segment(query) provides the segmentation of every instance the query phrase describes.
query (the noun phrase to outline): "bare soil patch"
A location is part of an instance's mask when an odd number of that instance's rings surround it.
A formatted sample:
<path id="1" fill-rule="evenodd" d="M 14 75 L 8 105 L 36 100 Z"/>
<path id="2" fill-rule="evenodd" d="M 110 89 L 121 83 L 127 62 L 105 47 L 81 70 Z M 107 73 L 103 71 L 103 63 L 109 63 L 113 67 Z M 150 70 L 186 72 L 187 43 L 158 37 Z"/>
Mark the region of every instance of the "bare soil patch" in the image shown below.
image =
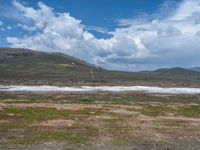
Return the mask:
<path id="1" fill-rule="evenodd" d="M 61 109 L 79 110 L 80 109 L 89 107 L 96 108 L 100 108 L 103 106 L 100 104 L 87 105 L 85 104 L 86 105 L 78 104 L 64 104 L 48 103 L 22 103 L 12 104 L 0 102 L 0 108 L 7 107 L 11 107 L 24 108 L 31 107 L 35 108 L 40 107 L 52 108 Z"/>
<path id="2" fill-rule="evenodd" d="M 71 126 L 76 122 L 74 120 L 66 119 L 52 119 L 54 120 L 50 120 L 39 122 L 41 123 L 36 123 L 36 125 L 49 126 L 58 127 Z"/>

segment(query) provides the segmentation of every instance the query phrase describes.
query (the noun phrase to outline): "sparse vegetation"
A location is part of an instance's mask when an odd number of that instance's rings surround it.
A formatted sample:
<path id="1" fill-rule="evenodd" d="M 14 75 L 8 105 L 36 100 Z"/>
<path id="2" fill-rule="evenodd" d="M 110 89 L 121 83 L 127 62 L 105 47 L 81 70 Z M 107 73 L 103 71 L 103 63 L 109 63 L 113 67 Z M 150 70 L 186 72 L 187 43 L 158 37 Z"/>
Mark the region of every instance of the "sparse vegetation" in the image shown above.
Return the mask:
<path id="1" fill-rule="evenodd" d="M 166 70 L 153 73 L 141 73 L 131 72 L 109 71 L 95 66 L 87 63 L 76 58 L 66 55 L 58 53 L 49 53 L 33 51 L 24 49 L 0 48 L 0 73 L 0 85 L 46 85 L 69 86 L 90 85 L 94 85 L 90 72 L 90 69 L 93 68 L 93 73 L 95 77 L 95 85 L 137 85 L 160 86 L 173 87 L 177 86 L 184 87 L 200 87 L 200 73 L 198 72 L 176 68 L 166 71 Z"/>
<path id="2" fill-rule="evenodd" d="M 179 146 L 181 143 L 184 147 L 188 146 L 190 147 L 192 143 L 198 143 L 200 126 L 200 112 L 199 95 L 169 96 L 150 95 L 142 93 L 112 94 L 112 97 L 109 93 L 82 95 L 60 95 L 56 94 L 50 95 L 40 95 L 8 94 L 3 93 L 0 97 L 0 148 L 9 148 L 10 146 L 19 147 L 24 147 L 42 144 L 46 142 L 61 142 L 72 146 L 85 145 L 90 146 L 98 144 L 109 145 L 133 145 L 138 147 L 146 145 L 148 147 L 153 147 L 154 145 L 171 148 Z M 198 144 L 194 146 L 199 146 Z"/>

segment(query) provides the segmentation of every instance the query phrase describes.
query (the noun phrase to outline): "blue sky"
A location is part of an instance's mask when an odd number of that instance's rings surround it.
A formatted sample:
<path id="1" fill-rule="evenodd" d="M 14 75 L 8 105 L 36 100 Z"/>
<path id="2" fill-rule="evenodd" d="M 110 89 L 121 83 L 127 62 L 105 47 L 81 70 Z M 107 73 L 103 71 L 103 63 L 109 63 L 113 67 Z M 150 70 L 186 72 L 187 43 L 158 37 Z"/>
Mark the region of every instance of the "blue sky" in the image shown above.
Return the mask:
<path id="1" fill-rule="evenodd" d="M 117 21 L 118 19 L 125 18 L 132 18 L 145 14 L 151 14 L 157 12 L 162 5 L 164 4 L 165 0 L 156 0 L 152 3 L 151 1 L 147 0 L 116 0 L 102 0 L 47 0 L 43 0 L 42 2 L 50 7 L 54 8 L 54 11 L 61 12 L 68 12 L 74 17 L 81 20 L 82 24 L 93 27 L 93 26 L 98 27 L 104 28 L 105 30 L 112 31 L 118 26 Z M 9 0 L 0 0 L 0 7 L 2 10 L 1 12 L 5 13 L 7 8 L 13 9 L 12 8 L 12 0 L 8 1 Z M 30 6 L 36 8 L 38 7 L 37 4 L 40 1 L 36 0 L 17 0 L 26 6 Z M 1 20 L 3 20 L 8 26 L 14 23 L 17 23 L 14 21 L 16 20 L 9 17 L 5 17 L 1 14 Z M 106 38 L 111 36 L 108 34 L 96 32 L 95 30 L 90 30 L 96 37 L 101 38 Z M 11 35 L 15 35 L 17 34 L 12 33 L 16 31 L 11 31 L 10 34 L 6 33 L 2 33 L 3 37 L 4 37 L 11 34 Z M 23 30 L 17 29 L 16 32 L 25 32 Z M 9 44 L 7 43 L 0 43 L 3 44 Z"/>
<path id="2" fill-rule="evenodd" d="M 156 69 L 162 67 L 187 67 L 200 66 L 199 55 L 200 57 L 200 30 L 200 0 L 156 0 L 152 1 L 148 0 L 58 0 L 45 0 L 41 1 L 35 0 L 0 0 L 0 46 L 7 46 L 28 48 L 51 52 L 62 52 L 82 59 L 108 69 L 124 70 L 128 71 L 149 70 Z"/>

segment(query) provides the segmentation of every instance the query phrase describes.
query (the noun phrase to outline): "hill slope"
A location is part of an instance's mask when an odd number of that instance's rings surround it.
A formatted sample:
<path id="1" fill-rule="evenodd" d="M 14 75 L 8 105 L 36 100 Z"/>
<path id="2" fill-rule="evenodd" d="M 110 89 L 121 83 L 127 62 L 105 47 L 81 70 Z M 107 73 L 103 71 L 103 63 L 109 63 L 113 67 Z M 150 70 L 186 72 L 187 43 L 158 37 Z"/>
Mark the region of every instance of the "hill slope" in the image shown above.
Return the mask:
<path id="1" fill-rule="evenodd" d="M 153 71 L 149 71 L 143 72 L 143 73 L 155 75 L 159 76 L 168 77 L 175 77 L 173 78 L 179 77 L 177 78 L 184 77 L 192 77 L 190 78 L 198 77 L 200 76 L 200 72 L 195 71 L 183 68 L 175 67 L 177 68 L 163 68 Z"/>
<path id="2" fill-rule="evenodd" d="M 0 84 L 7 85 L 47 85 L 70 86 L 93 85 L 95 81 L 95 85 L 137 85 L 160 86 L 185 86 L 200 87 L 200 73 L 192 71 L 181 69 L 162 70 L 158 70 L 154 72 L 150 72 L 140 73 L 130 72 L 110 71 L 95 67 L 95 66 L 70 56 L 64 54 L 58 53 L 49 53 L 30 50 L 26 49 L 6 48 L 0 48 Z M 95 80 L 93 82 L 90 71 L 92 67 L 94 74 Z"/>
<path id="3" fill-rule="evenodd" d="M 26 80 L 37 80 L 38 83 L 44 84 L 43 81 L 47 80 L 46 84 L 50 84 L 52 80 L 59 80 L 59 78 L 65 78 L 68 80 L 75 80 L 76 78 L 80 79 L 90 75 L 90 68 L 93 68 L 95 70 L 101 70 L 92 65 L 85 62 L 65 54 L 57 53 L 51 53 L 35 51 L 26 49 L 8 48 L 0 48 L 0 73 L 1 71 L 0 77 L 5 79 L 7 78 L 11 80 L 17 81 Z"/>
<path id="4" fill-rule="evenodd" d="M 90 67 L 94 68 L 96 66 L 87 63 L 83 61 L 65 54 L 59 53 L 51 53 L 36 51 L 26 49 L 8 48 L 0 48 L 0 60 L 1 64 L 19 65 L 20 64 L 22 65 L 21 68 L 26 67 L 27 64 L 27 68 L 25 69 L 30 69 L 30 67 L 38 67 L 40 66 L 49 64 L 50 65 L 56 65 L 61 64 L 65 65 L 69 67 L 75 68 L 79 67 L 83 68 L 87 67 L 86 68 Z M 33 66 L 28 66 L 31 65 Z"/>
<path id="5" fill-rule="evenodd" d="M 200 67 L 192 67 L 194 68 L 189 68 L 189 70 L 200 72 Z"/>

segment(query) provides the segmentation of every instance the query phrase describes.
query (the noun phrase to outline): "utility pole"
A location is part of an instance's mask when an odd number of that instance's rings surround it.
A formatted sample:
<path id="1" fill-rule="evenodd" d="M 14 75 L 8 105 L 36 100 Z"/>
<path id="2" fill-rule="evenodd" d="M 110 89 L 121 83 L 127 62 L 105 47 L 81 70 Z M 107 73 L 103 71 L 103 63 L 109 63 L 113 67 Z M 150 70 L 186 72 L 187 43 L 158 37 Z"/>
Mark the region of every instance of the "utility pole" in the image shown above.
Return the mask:
<path id="1" fill-rule="evenodd" d="M 94 87 L 95 85 L 95 80 L 93 72 L 93 69 L 91 67 L 90 71 L 93 83 Z"/>

